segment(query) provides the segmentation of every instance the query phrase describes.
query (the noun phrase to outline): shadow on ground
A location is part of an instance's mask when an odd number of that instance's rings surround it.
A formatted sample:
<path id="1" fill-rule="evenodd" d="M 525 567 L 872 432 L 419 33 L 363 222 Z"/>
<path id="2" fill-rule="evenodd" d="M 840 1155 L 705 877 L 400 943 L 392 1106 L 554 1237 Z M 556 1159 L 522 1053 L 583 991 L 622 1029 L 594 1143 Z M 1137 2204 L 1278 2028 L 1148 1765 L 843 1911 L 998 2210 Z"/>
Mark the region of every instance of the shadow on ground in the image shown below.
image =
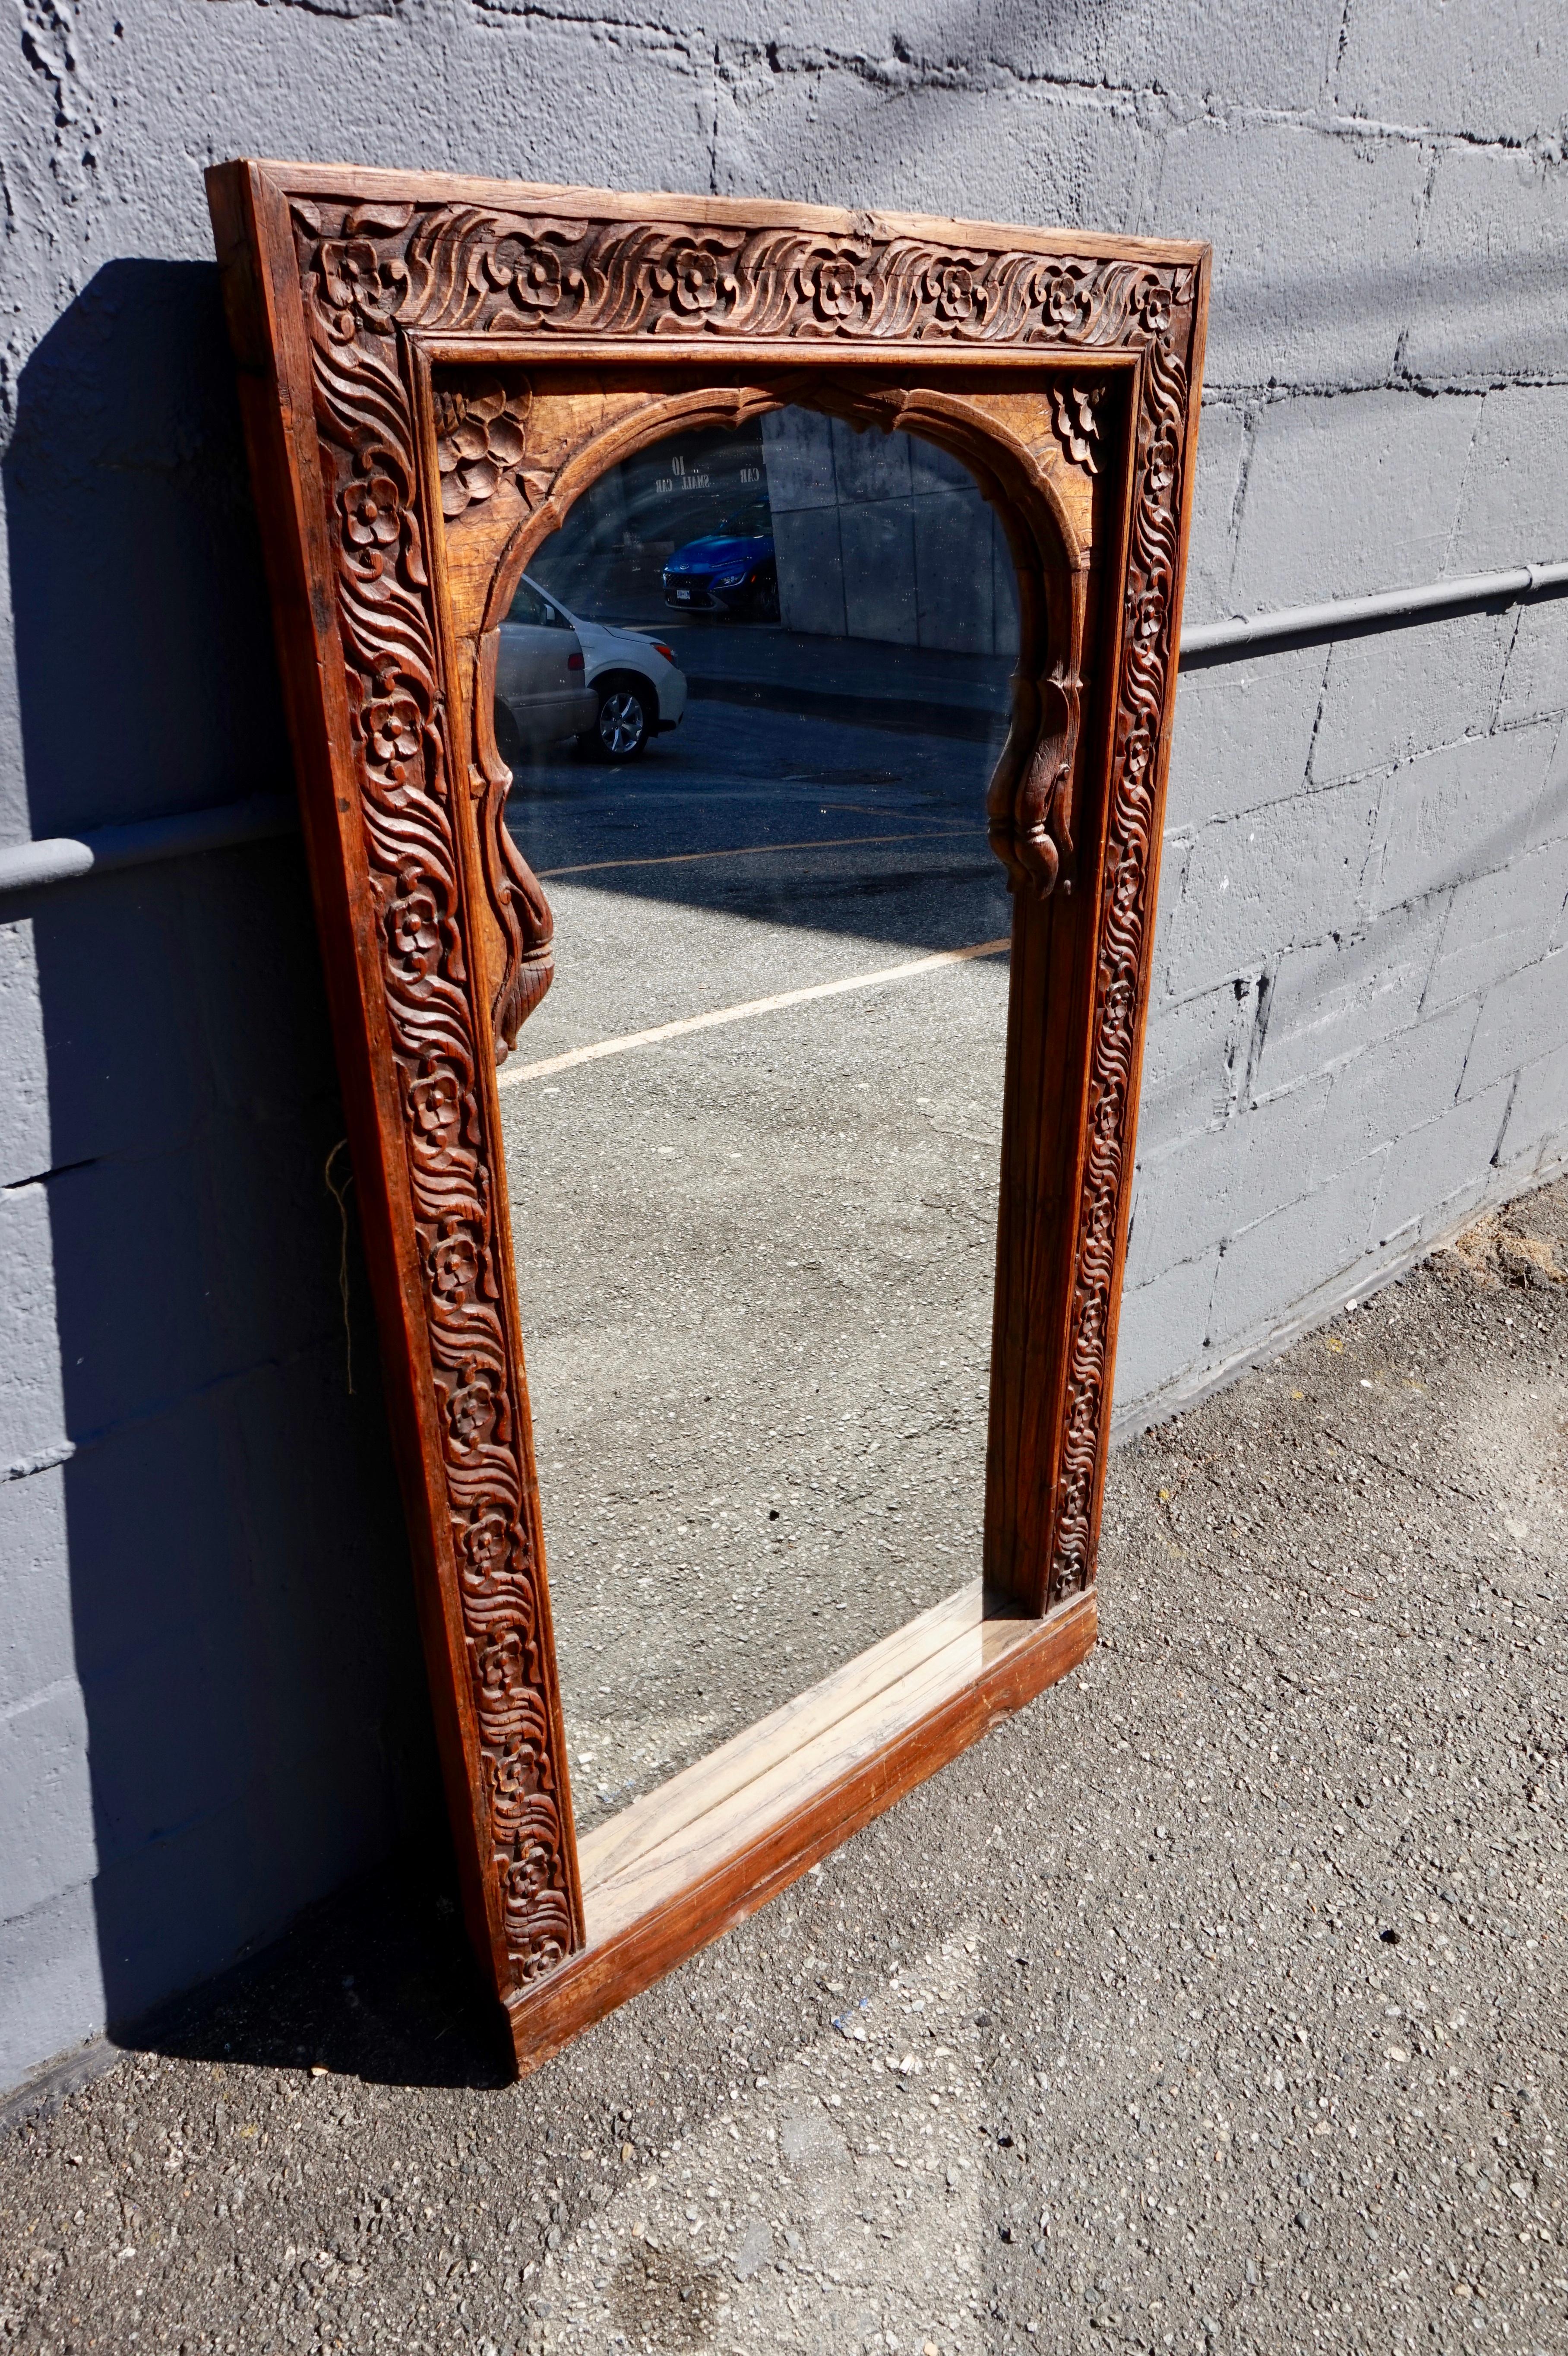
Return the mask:
<path id="1" fill-rule="evenodd" d="M 208 2063 L 225 2061 L 252 2068 L 315 2072 L 374 2085 L 495 2089 L 512 2078 L 509 2041 L 493 1999 L 483 1984 L 463 1929 L 455 1880 L 441 1857 L 406 1851 L 311 1910 L 283 1940 L 189 1997 L 163 2008 L 118 2039 L 122 2049 Z"/>

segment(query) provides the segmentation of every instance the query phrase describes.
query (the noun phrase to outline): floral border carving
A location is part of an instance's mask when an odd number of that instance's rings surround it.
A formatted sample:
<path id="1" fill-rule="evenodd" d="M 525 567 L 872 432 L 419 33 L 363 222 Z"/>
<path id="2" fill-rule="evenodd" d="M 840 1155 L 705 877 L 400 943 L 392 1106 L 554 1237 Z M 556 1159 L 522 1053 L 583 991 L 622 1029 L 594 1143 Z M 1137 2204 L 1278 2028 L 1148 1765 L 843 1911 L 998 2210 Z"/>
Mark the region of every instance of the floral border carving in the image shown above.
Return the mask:
<path id="1" fill-rule="evenodd" d="M 455 204 L 295 199 L 292 207 L 336 572 L 336 598 L 387 1001 L 400 1086 L 454 1556 L 485 1783 L 487 1834 L 515 1993 L 554 1968 L 572 1942 L 560 1784 L 549 1748 L 550 1691 L 518 1419 L 521 1386 L 503 1310 L 493 1173 L 473 983 L 464 959 L 460 851 L 452 798 L 465 769 L 446 704 L 424 542 L 441 520 L 427 512 L 406 353 L 409 337 L 451 335 L 536 337 L 541 357 L 559 336 L 782 338 L 805 348 L 895 340 L 1031 353 L 1141 353 L 1130 561 L 1103 876 L 1087 1141 L 1070 1334 L 1068 1387 L 1046 1600 L 1057 1603 L 1089 1585 L 1138 1006 L 1145 961 L 1159 743 L 1169 687 L 1196 269 L 1186 263 L 980 251 L 909 235 L 826 237 L 805 227 L 734 228 L 581 219 Z M 527 394 L 498 380 L 493 401 L 437 413 L 443 505 L 449 514 L 486 497 L 523 459 Z M 1056 422 L 1071 455 L 1092 466 L 1097 392 L 1072 380 Z"/>
<path id="2" fill-rule="evenodd" d="M 1165 337 L 1155 337 L 1147 349 L 1138 416 L 1131 536 L 1122 621 L 1122 659 L 1101 889 L 1095 1008 L 1091 1050 L 1085 1165 L 1080 1203 L 1063 1432 L 1047 1601 L 1059 1603 L 1091 1583 L 1112 1333 L 1115 1313 L 1115 1258 L 1125 1187 L 1130 1176 L 1131 1103 L 1140 995 L 1155 911 L 1149 884 L 1156 853 L 1155 823 L 1159 750 L 1170 687 L 1181 541 L 1180 496 L 1186 443 L 1189 373 Z"/>
<path id="3" fill-rule="evenodd" d="M 909 236 L 828 240 L 793 227 L 692 230 L 677 222 L 598 222 L 458 205 L 368 204 L 347 207 L 294 199 L 293 207 L 304 276 L 324 334 L 345 346 L 401 329 L 426 333 L 552 336 L 726 335 L 796 339 L 934 339 L 961 344 L 1125 348 L 1168 337 L 1194 297 L 1191 267 L 1128 260 L 1076 261 L 1030 252 L 971 252 Z"/>

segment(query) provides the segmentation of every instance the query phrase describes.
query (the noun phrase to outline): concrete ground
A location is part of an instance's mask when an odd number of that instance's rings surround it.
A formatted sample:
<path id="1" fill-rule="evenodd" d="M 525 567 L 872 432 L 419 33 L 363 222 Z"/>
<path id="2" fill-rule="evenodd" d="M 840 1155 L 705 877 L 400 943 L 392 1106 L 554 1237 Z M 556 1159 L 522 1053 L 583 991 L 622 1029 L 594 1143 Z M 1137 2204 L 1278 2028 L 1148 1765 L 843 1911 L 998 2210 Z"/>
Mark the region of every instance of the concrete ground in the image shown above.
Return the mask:
<path id="1" fill-rule="evenodd" d="M 1568 1751 L 1568 1184 L 1539 1194 L 1113 1462 L 1101 1553 L 1103 1643 L 1091 1661 L 720 1944 L 513 2087 L 437 1861 L 407 1858 L 69 2091 L 61 2078 L 13 2106 L 0 2150 L 0 2349 L 222 2351 L 758 2351 L 954 2356 L 1022 2349 L 1568 2351 L 1568 2228 L 1554 2145 L 1563 2106 Z M 604 1809 L 969 1571 L 978 1501 L 996 1083 L 1000 958 L 733 1025 L 507 1087 L 508 1162 L 581 1804 Z M 561 981 L 524 1036 L 517 1067 L 637 1026 L 998 933 L 997 883 L 971 826 L 975 746 L 717 705 L 630 776 L 539 770 L 523 782 L 518 830 L 542 868 L 836 835 L 833 850 L 557 878 Z"/>
<path id="2" fill-rule="evenodd" d="M 1568 1186 L 1558 1185 L 1114 1461 L 1102 1557 L 1103 1642 L 1095 1657 L 741 1928 L 513 2088 L 464 1966 L 449 1901 L 411 1872 L 325 1913 L 289 1949 L 0 2144 L 0 2344 L 35 2351 L 725 2350 L 970 2351 L 1043 2348 L 1286 2351 L 1568 2349 L 1568 2227 L 1556 2145 L 1565 2109 L 1568 1452 Z"/>

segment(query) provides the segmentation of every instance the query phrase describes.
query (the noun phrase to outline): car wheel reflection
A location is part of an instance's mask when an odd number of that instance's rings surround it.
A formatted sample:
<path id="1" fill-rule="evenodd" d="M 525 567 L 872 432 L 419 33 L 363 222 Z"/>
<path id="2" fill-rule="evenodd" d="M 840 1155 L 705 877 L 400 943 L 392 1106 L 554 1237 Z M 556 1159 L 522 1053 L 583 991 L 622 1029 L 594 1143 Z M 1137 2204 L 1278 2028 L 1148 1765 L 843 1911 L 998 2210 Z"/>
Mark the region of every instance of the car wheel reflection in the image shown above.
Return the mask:
<path id="1" fill-rule="evenodd" d="M 644 696 L 631 681 L 624 680 L 602 682 L 600 690 L 600 702 L 596 726 L 579 740 L 590 753 L 606 760 L 624 761 L 638 756 L 645 749 L 650 730 L 650 721 Z"/>

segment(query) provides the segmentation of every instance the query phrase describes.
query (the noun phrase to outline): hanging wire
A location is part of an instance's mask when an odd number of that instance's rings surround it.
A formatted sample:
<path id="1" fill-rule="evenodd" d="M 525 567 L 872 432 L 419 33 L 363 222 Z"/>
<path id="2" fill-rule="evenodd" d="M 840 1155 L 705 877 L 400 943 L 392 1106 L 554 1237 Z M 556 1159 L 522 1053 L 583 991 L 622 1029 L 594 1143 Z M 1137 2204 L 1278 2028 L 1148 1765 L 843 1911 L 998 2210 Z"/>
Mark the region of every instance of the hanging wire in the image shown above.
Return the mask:
<path id="1" fill-rule="evenodd" d="M 345 1335 L 347 1389 L 351 1398 L 354 1394 L 348 1271 L 348 1220 L 347 1202 L 347 1192 L 355 1181 L 351 1167 L 340 1183 L 334 1176 L 334 1166 L 339 1155 L 347 1151 L 348 1141 L 346 1136 L 338 1141 L 328 1154 L 324 1171 L 325 1183 L 338 1205 L 341 1226 L 339 1283 Z"/>

